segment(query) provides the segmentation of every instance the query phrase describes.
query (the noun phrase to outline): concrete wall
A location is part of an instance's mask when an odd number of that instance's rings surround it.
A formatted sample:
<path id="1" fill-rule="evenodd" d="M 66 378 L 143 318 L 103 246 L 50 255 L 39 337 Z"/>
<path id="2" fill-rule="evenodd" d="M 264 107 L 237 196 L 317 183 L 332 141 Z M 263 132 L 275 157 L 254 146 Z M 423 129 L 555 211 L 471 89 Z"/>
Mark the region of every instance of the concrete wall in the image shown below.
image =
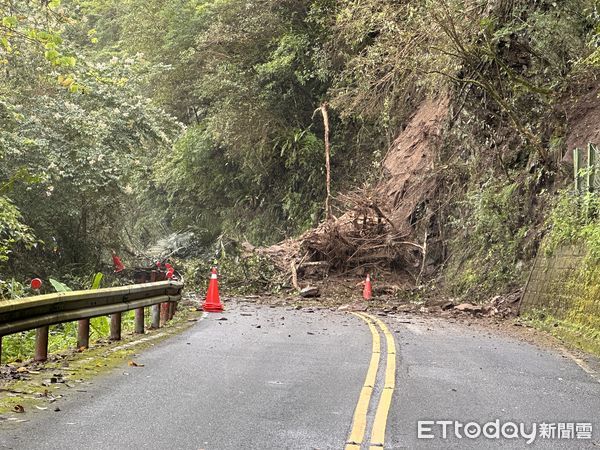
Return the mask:
<path id="1" fill-rule="evenodd" d="M 561 339 L 586 351 L 600 355 L 600 263 L 588 256 L 584 246 L 561 247 L 551 255 L 540 254 L 536 260 L 521 305 L 521 314 L 532 319 L 539 325 Z"/>
<path id="2" fill-rule="evenodd" d="M 579 272 L 583 268 L 586 251 L 582 246 L 569 246 L 560 248 L 551 255 L 546 255 L 542 250 L 535 261 L 526 290 L 521 303 L 521 311 L 542 308 L 551 310 L 556 312 L 558 316 L 563 317 L 576 300 L 577 294 L 574 290 L 572 284 L 576 282 Z"/>

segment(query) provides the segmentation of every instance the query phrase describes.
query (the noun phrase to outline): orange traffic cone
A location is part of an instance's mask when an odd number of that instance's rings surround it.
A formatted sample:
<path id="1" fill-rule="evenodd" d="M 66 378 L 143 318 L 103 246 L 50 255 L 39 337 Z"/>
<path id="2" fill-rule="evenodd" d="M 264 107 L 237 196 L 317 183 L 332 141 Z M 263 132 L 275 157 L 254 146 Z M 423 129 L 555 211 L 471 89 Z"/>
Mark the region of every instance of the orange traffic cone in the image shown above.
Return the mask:
<path id="1" fill-rule="evenodd" d="M 117 273 L 122 272 L 125 268 L 125 267 L 118 256 L 114 250 L 112 250 L 112 255 L 113 263 L 115 268 L 114 272 Z"/>
<path id="2" fill-rule="evenodd" d="M 213 266 L 211 275 L 207 294 L 206 298 L 202 307 L 203 310 L 209 312 L 219 312 L 223 311 L 223 307 L 221 303 L 219 294 L 218 289 L 218 282 L 217 269 Z"/>
<path id="3" fill-rule="evenodd" d="M 368 273 L 364 284 L 363 294 L 363 298 L 366 300 L 370 300 L 372 297 L 372 288 L 371 283 L 370 276 Z"/>

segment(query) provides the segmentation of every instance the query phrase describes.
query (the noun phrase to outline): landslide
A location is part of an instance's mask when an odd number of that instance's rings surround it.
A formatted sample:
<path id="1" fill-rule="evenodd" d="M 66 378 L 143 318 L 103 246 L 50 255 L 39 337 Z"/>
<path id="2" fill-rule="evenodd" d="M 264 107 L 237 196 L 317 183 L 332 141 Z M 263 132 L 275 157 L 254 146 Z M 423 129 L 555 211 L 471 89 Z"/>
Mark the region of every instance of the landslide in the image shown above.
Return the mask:
<path id="1" fill-rule="evenodd" d="M 457 129 L 462 126 L 451 120 L 457 109 L 457 101 L 449 94 L 425 99 L 417 108 L 384 157 L 380 176 L 375 185 L 336 195 L 338 214 L 295 239 L 290 239 L 269 247 L 255 248 L 246 243 L 245 251 L 269 257 L 299 291 L 304 286 L 320 284 L 327 293 L 332 280 L 352 287 L 368 273 L 377 275 L 380 294 L 396 296 L 440 280 L 434 295 L 454 296 L 456 291 L 466 288 L 461 277 L 472 270 L 473 264 L 491 265 L 491 274 L 496 263 L 481 256 L 479 244 L 471 246 L 468 235 L 477 236 L 483 224 L 472 222 L 488 219 L 473 217 L 487 212 L 478 211 L 474 203 L 485 202 L 488 194 L 508 197 L 506 202 L 520 205 L 512 211 L 510 205 L 490 205 L 491 209 L 507 209 L 492 220 L 501 220 L 502 214 L 513 214 L 514 223 L 486 223 L 488 227 L 513 227 L 508 233 L 526 229 L 528 235 L 519 241 L 522 247 L 518 256 L 494 253 L 497 258 L 512 258 L 502 262 L 521 272 L 521 278 L 510 272 L 499 289 L 484 289 L 481 299 L 488 299 L 497 294 L 518 295 L 526 272 L 522 270 L 535 254 L 544 231 L 544 220 L 552 204 L 544 192 L 555 192 L 570 181 L 572 176 L 572 148 L 585 146 L 589 142 L 598 142 L 600 110 L 598 103 L 598 87 L 580 89 L 559 104 L 550 116 L 564 127 L 563 145 L 551 155 L 556 164 L 552 171 L 544 171 L 541 176 L 531 160 L 513 163 L 528 168 L 530 172 L 514 173 L 502 180 L 504 158 L 515 158 L 513 131 L 510 127 L 500 127 L 496 132 L 505 139 L 499 157 L 491 160 L 479 160 L 478 164 L 487 163 L 480 173 L 465 175 L 464 171 L 467 164 L 460 153 L 460 142 L 456 141 Z M 483 230 L 484 247 L 494 248 L 494 230 Z M 509 247 L 512 243 L 500 241 L 501 246 Z M 501 181 L 490 178 L 491 173 Z"/>
<path id="2" fill-rule="evenodd" d="M 272 258 L 280 269 L 296 277 L 322 276 L 333 273 L 360 276 L 373 272 L 410 284 L 431 272 L 442 256 L 439 248 L 440 235 L 435 226 L 436 222 L 435 216 L 427 209 L 437 191 L 436 163 L 437 149 L 442 141 L 442 133 L 448 122 L 450 98 L 445 96 L 424 100 L 418 107 L 406 126 L 388 150 L 382 164 L 382 172 L 379 181 L 373 186 L 338 195 L 336 199 L 338 208 L 341 214 L 300 236 L 266 248 L 253 248 L 247 244 L 245 249 Z"/>
<path id="3" fill-rule="evenodd" d="M 526 280 L 529 266 L 550 226 L 548 219 L 557 199 L 573 180 L 572 149 L 598 142 L 600 56 L 588 2 L 578 2 L 580 7 L 544 2 L 470 2 L 470 14 L 465 15 L 462 3 L 441 2 L 407 13 L 405 5 L 388 5 L 389 18 L 373 19 L 368 26 L 375 29 L 345 74 L 355 81 L 356 67 L 361 67 L 360 90 L 351 86 L 338 97 L 334 88 L 332 104 L 346 114 L 375 113 L 378 98 L 386 120 L 397 124 L 396 138 L 384 155 L 376 181 L 353 191 L 335 194 L 336 215 L 300 236 L 266 248 L 245 247 L 247 251 L 270 257 L 296 289 L 322 281 L 343 279 L 355 284 L 369 274 L 395 288 L 387 290 L 396 296 L 417 291 L 419 296 L 441 296 L 461 301 L 482 302 L 500 295 L 518 295 Z M 399 36 L 391 25 L 401 23 L 407 35 Z M 357 5 L 356 18 L 366 17 Z M 424 22 L 432 28 L 424 33 Z"/>

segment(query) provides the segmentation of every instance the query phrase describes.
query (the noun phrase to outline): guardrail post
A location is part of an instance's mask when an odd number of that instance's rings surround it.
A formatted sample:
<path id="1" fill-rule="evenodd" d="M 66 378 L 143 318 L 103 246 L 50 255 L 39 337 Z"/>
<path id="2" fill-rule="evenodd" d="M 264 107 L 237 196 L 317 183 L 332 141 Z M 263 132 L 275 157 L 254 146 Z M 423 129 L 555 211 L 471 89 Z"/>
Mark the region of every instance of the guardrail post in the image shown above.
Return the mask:
<path id="1" fill-rule="evenodd" d="M 134 330 L 136 334 L 144 334 L 144 317 L 145 313 L 144 308 L 138 308 L 136 309 L 135 310 L 135 326 Z"/>
<path id="2" fill-rule="evenodd" d="M 169 320 L 172 320 L 174 317 L 176 310 L 177 305 L 176 302 L 170 302 L 169 312 L 170 312 L 169 316 Z"/>
<path id="3" fill-rule="evenodd" d="M 2 362 L 2 340 L 3 336 L 0 336 L 0 365 Z"/>
<path id="4" fill-rule="evenodd" d="M 169 302 L 165 302 L 160 304 L 160 310 L 161 322 L 163 325 L 167 323 L 169 319 Z"/>
<path id="5" fill-rule="evenodd" d="M 170 315 L 169 302 L 165 302 L 160 304 L 160 321 L 163 325 L 167 323 L 170 319 Z M 158 272 L 154 270 L 151 273 L 151 282 L 155 282 L 156 281 L 158 276 Z"/>
<path id="6" fill-rule="evenodd" d="M 78 321 L 77 344 L 77 349 L 86 348 L 86 350 L 89 346 L 90 323 L 90 319 L 82 319 Z"/>
<path id="7" fill-rule="evenodd" d="M 172 320 L 173 316 L 173 302 L 168 302 L 167 305 L 167 320 Z"/>
<path id="8" fill-rule="evenodd" d="M 119 312 L 111 314 L 110 335 L 110 340 L 114 341 L 121 340 L 121 318 L 122 314 Z"/>
<path id="9" fill-rule="evenodd" d="M 160 304 L 157 304 L 152 306 L 152 321 L 151 328 L 154 329 L 159 329 L 160 327 Z"/>
<path id="10" fill-rule="evenodd" d="M 40 362 L 46 361 L 47 359 L 48 348 L 49 326 L 42 326 L 44 327 L 37 328 L 36 332 L 35 353 L 34 360 Z"/>

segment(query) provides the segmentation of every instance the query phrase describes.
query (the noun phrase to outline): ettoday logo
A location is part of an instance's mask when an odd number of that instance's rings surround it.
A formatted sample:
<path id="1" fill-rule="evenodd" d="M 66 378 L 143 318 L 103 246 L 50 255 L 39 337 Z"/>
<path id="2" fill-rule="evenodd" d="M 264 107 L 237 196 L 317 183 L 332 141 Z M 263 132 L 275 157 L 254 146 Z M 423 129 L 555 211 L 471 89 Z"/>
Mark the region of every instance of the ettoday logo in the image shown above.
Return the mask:
<path id="1" fill-rule="evenodd" d="M 526 444 L 532 444 L 538 439 L 592 439 L 593 430 L 592 423 L 545 423 L 530 423 L 502 422 L 498 419 L 482 424 L 474 421 L 465 423 L 453 420 L 439 420 L 433 421 L 423 420 L 417 422 L 417 439 L 441 439 L 446 440 L 454 438 L 459 439 L 477 439 L 481 438 L 497 440 L 503 439 L 510 440 L 524 440 Z"/>

